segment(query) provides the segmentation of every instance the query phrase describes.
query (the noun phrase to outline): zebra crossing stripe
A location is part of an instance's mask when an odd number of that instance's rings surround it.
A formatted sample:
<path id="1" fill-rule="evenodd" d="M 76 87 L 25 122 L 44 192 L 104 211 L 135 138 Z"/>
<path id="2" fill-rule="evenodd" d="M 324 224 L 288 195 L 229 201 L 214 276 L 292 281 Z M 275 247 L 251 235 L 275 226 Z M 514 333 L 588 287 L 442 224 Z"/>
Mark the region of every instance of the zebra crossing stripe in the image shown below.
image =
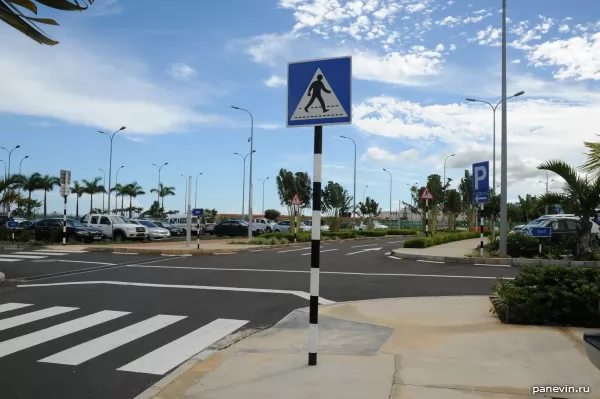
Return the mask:
<path id="1" fill-rule="evenodd" d="M 32 304 L 17 303 L 8 303 L 4 304 L 0 304 L 0 313 L 18 309 L 30 306 L 32 306 Z"/>
<path id="2" fill-rule="evenodd" d="M 21 259 L 12 259 L 0 258 L 0 262 L 14 262 L 19 260 L 23 260 Z"/>
<path id="3" fill-rule="evenodd" d="M 90 251 L 76 250 L 72 250 L 66 249 L 62 250 L 48 249 L 41 249 L 37 250 L 34 250 L 34 252 L 45 252 L 62 253 L 66 253 L 70 254 L 73 253 L 80 254 L 89 252 Z"/>
<path id="4" fill-rule="evenodd" d="M 89 341 L 63 351 L 40 360 L 39 362 L 60 364 L 67 365 L 78 365 L 137 339 L 168 326 L 181 320 L 187 318 L 186 316 L 158 315 L 148 319 Z"/>
<path id="5" fill-rule="evenodd" d="M 23 255 L 27 255 L 54 256 L 63 256 L 68 255 L 68 253 L 50 252 L 42 252 L 38 251 L 32 252 L 23 251 L 21 252 L 14 252 L 13 254 Z"/>
<path id="6" fill-rule="evenodd" d="M 0 331 L 29 323 L 35 321 L 66 313 L 78 309 L 74 307 L 68 307 L 56 306 L 36 311 L 0 320 Z"/>
<path id="7" fill-rule="evenodd" d="M 8 255 L 2 254 L 1 256 L 0 254 L 0 258 L 16 258 L 20 260 L 27 259 L 42 259 L 46 257 L 47 256 L 42 256 L 24 255 L 12 254 Z"/>
<path id="8" fill-rule="evenodd" d="M 4 357 L 9 355 L 38 345 L 103 323 L 129 314 L 130 312 L 113 311 L 106 310 L 63 323 L 41 330 L 15 338 L 6 341 L 0 342 L 0 358 Z"/>
<path id="9" fill-rule="evenodd" d="M 139 358 L 116 370 L 157 375 L 162 375 L 177 366 L 222 338 L 232 333 L 249 322 L 244 320 L 218 319 Z"/>

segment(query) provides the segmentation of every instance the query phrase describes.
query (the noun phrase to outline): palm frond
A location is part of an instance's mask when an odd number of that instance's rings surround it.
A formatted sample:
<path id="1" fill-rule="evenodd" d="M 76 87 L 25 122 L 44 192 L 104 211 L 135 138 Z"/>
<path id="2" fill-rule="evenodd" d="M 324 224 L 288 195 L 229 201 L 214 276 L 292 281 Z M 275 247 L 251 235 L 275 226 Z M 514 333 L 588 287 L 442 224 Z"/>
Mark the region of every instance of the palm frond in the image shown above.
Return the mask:
<path id="1" fill-rule="evenodd" d="M 583 172 L 591 174 L 596 179 L 600 177 L 600 142 L 584 142 L 584 146 L 588 149 L 587 155 L 586 153 L 587 161 L 579 167 Z"/>

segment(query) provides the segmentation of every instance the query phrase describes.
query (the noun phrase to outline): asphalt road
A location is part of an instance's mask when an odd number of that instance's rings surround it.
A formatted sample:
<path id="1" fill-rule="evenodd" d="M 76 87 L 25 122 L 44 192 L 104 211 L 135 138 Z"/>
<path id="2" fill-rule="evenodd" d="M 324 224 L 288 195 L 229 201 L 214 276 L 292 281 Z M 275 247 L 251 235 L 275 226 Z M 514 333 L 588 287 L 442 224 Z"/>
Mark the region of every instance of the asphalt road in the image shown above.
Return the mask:
<path id="1" fill-rule="evenodd" d="M 104 253 L 72 253 L 35 251 L 34 255 L 6 251 L 0 252 L 0 259 L 21 259 L 14 261 L 0 261 L 0 269 L 13 281 L 0 287 L 0 397 L 26 399 L 51 398 L 99 398 L 131 399 L 189 358 L 224 337 L 228 339 L 270 326 L 295 309 L 308 306 L 310 250 L 305 243 L 294 247 L 262 250 L 247 253 L 185 257 Z M 323 304 L 341 301 L 408 296 L 488 294 L 498 276 L 513 277 L 517 270 L 503 267 L 429 263 L 392 258 L 385 254 L 401 245 L 402 237 L 323 244 L 321 256 L 321 295 Z"/>

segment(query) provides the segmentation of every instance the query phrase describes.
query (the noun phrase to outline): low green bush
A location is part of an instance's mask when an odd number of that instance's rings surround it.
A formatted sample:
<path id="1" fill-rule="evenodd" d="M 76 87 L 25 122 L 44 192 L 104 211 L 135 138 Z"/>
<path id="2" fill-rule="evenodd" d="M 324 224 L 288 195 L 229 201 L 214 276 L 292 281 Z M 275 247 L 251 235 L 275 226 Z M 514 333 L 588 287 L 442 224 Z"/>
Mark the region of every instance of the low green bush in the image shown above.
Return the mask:
<path id="1" fill-rule="evenodd" d="M 514 280 L 505 280 L 500 278 L 493 291 L 499 296 L 493 299 L 494 306 L 492 310 L 502 321 L 517 324 L 592 327 L 600 327 L 599 305 L 600 301 L 600 269 L 594 268 L 559 266 L 522 266 Z"/>
<path id="2" fill-rule="evenodd" d="M 422 237 L 407 239 L 404 243 L 404 248 L 427 248 L 433 246 L 451 242 L 475 238 L 479 237 L 481 233 L 473 232 L 461 232 L 459 233 L 445 233 L 437 234 L 431 237 Z"/>
<path id="3" fill-rule="evenodd" d="M 358 237 L 385 237 L 387 233 L 387 230 L 374 230 L 370 231 L 368 230 L 364 230 L 362 231 L 358 231 L 357 234 Z"/>
<path id="4" fill-rule="evenodd" d="M 260 238 L 270 239 L 271 238 L 285 239 L 290 242 L 294 242 L 294 234 L 287 232 L 274 232 L 272 233 L 266 233 L 261 235 Z M 297 234 L 296 239 L 297 242 L 311 242 L 311 234 L 306 232 L 301 232 Z"/>
<path id="5" fill-rule="evenodd" d="M 248 244 L 253 245 L 280 245 L 289 243 L 288 239 L 283 237 L 282 238 L 276 237 L 259 237 L 249 240 Z"/>
<path id="6" fill-rule="evenodd" d="M 414 235 L 418 234 L 418 230 L 410 229 L 391 229 L 393 230 L 388 230 L 386 234 L 389 235 Z"/>
<path id="7" fill-rule="evenodd" d="M 35 234 L 33 230 L 16 229 L 0 228 L 0 241 L 5 242 L 12 242 L 13 240 L 12 234 L 14 233 L 14 242 L 25 243 L 35 240 Z"/>

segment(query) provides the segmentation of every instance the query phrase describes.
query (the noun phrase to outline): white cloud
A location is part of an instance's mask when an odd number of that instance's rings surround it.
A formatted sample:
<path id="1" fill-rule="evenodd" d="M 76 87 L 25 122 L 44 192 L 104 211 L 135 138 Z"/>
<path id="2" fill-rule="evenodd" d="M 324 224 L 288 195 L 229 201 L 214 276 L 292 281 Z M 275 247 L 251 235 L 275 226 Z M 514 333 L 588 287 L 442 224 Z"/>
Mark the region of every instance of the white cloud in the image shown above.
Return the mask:
<path id="1" fill-rule="evenodd" d="M 371 147 L 367 149 L 366 153 L 362 155 L 361 160 L 373 160 L 384 163 L 396 163 L 409 162 L 418 159 L 419 155 L 419 151 L 415 149 L 411 149 L 395 154 L 385 149 L 382 149 L 378 147 Z"/>
<path id="2" fill-rule="evenodd" d="M 520 64 L 521 60 L 520 59 L 516 59 L 510 62 L 513 64 Z"/>
<path id="3" fill-rule="evenodd" d="M 183 131 L 195 126 L 220 121 L 219 117 L 200 113 L 193 107 L 203 100 L 196 92 L 197 87 L 177 88 L 158 82 L 151 77 L 145 64 L 125 54 L 107 52 L 100 41 L 95 41 L 94 51 L 88 51 L 89 45 L 77 43 L 71 34 L 69 41 L 63 41 L 59 46 L 43 47 L 2 24 L 0 33 L 5 39 L 0 44 L 0 73 L 11 78 L 4 81 L 0 98 L 0 112 L 49 118 L 96 129 L 114 129 L 119 126 L 126 125 L 129 133 L 159 133 Z"/>
<path id="4" fill-rule="evenodd" d="M 279 76 L 275 75 L 271 75 L 268 79 L 264 81 L 264 83 L 267 87 L 274 88 L 282 87 L 286 86 L 287 83 L 285 79 Z"/>
<path id="5" fill-rule="evenodd" d="M 276 130 L 284 128 L 284 126 L 278 124 L 272 123 L 260 123 L 255 125 L 257 129 L 270 130 Z"/>
<path id="6" fill-rule="evenodd" d="M 279 34 L 264 34 L 252 38 L 247 42 L 248 46 L 245 51 L 251 58 L 254 62 L 272 66 L 276 66 L 281 59 L 292 59 L 292 51 L 290 50 L 292 43 L 301 37 L 298 33 L 290 32 L 289 33 Z"/>
<path id="7" fill-rule="evenodd" d="M 406 54 L 396 53 L 396 52 L 381 56 L 378 56 L 371 53 L 360 53 L 353 56 L 353 76 L 358 79 L 370 81 L 376 81 L 397 84 L 417 85 L 426 84 L 426 81 L 420 80 L 415 78 L 434 75 L 438 75 L 441 62 L 441 54 L 436 51 L 429 51 L 423 48 L 416 48 L 414 52 Z"/>
<path id="8" fill-rule="evenodd" d="M 568 25 L 569 24 L 561 24 L 559 28 L 559 32 L 565 33 L 570 31 L 570 29 Z"/>
<path id="9" fill-rule="evenodd" d="M 422 3 L 415 3 L 417 4 L 413 4 L 406 6 L 406 10 L 410 13 L 414 13 L 425 10 L 426 6 Z"/>
<path id="10" fill-rule="evenodd" d="M 196 70 L 186 64 L 182 63 L 172 63 L 169 69 L 169 73 L 174 79 L 181 80 L 186 80 L 192 77 L 196 74 Z"/>

